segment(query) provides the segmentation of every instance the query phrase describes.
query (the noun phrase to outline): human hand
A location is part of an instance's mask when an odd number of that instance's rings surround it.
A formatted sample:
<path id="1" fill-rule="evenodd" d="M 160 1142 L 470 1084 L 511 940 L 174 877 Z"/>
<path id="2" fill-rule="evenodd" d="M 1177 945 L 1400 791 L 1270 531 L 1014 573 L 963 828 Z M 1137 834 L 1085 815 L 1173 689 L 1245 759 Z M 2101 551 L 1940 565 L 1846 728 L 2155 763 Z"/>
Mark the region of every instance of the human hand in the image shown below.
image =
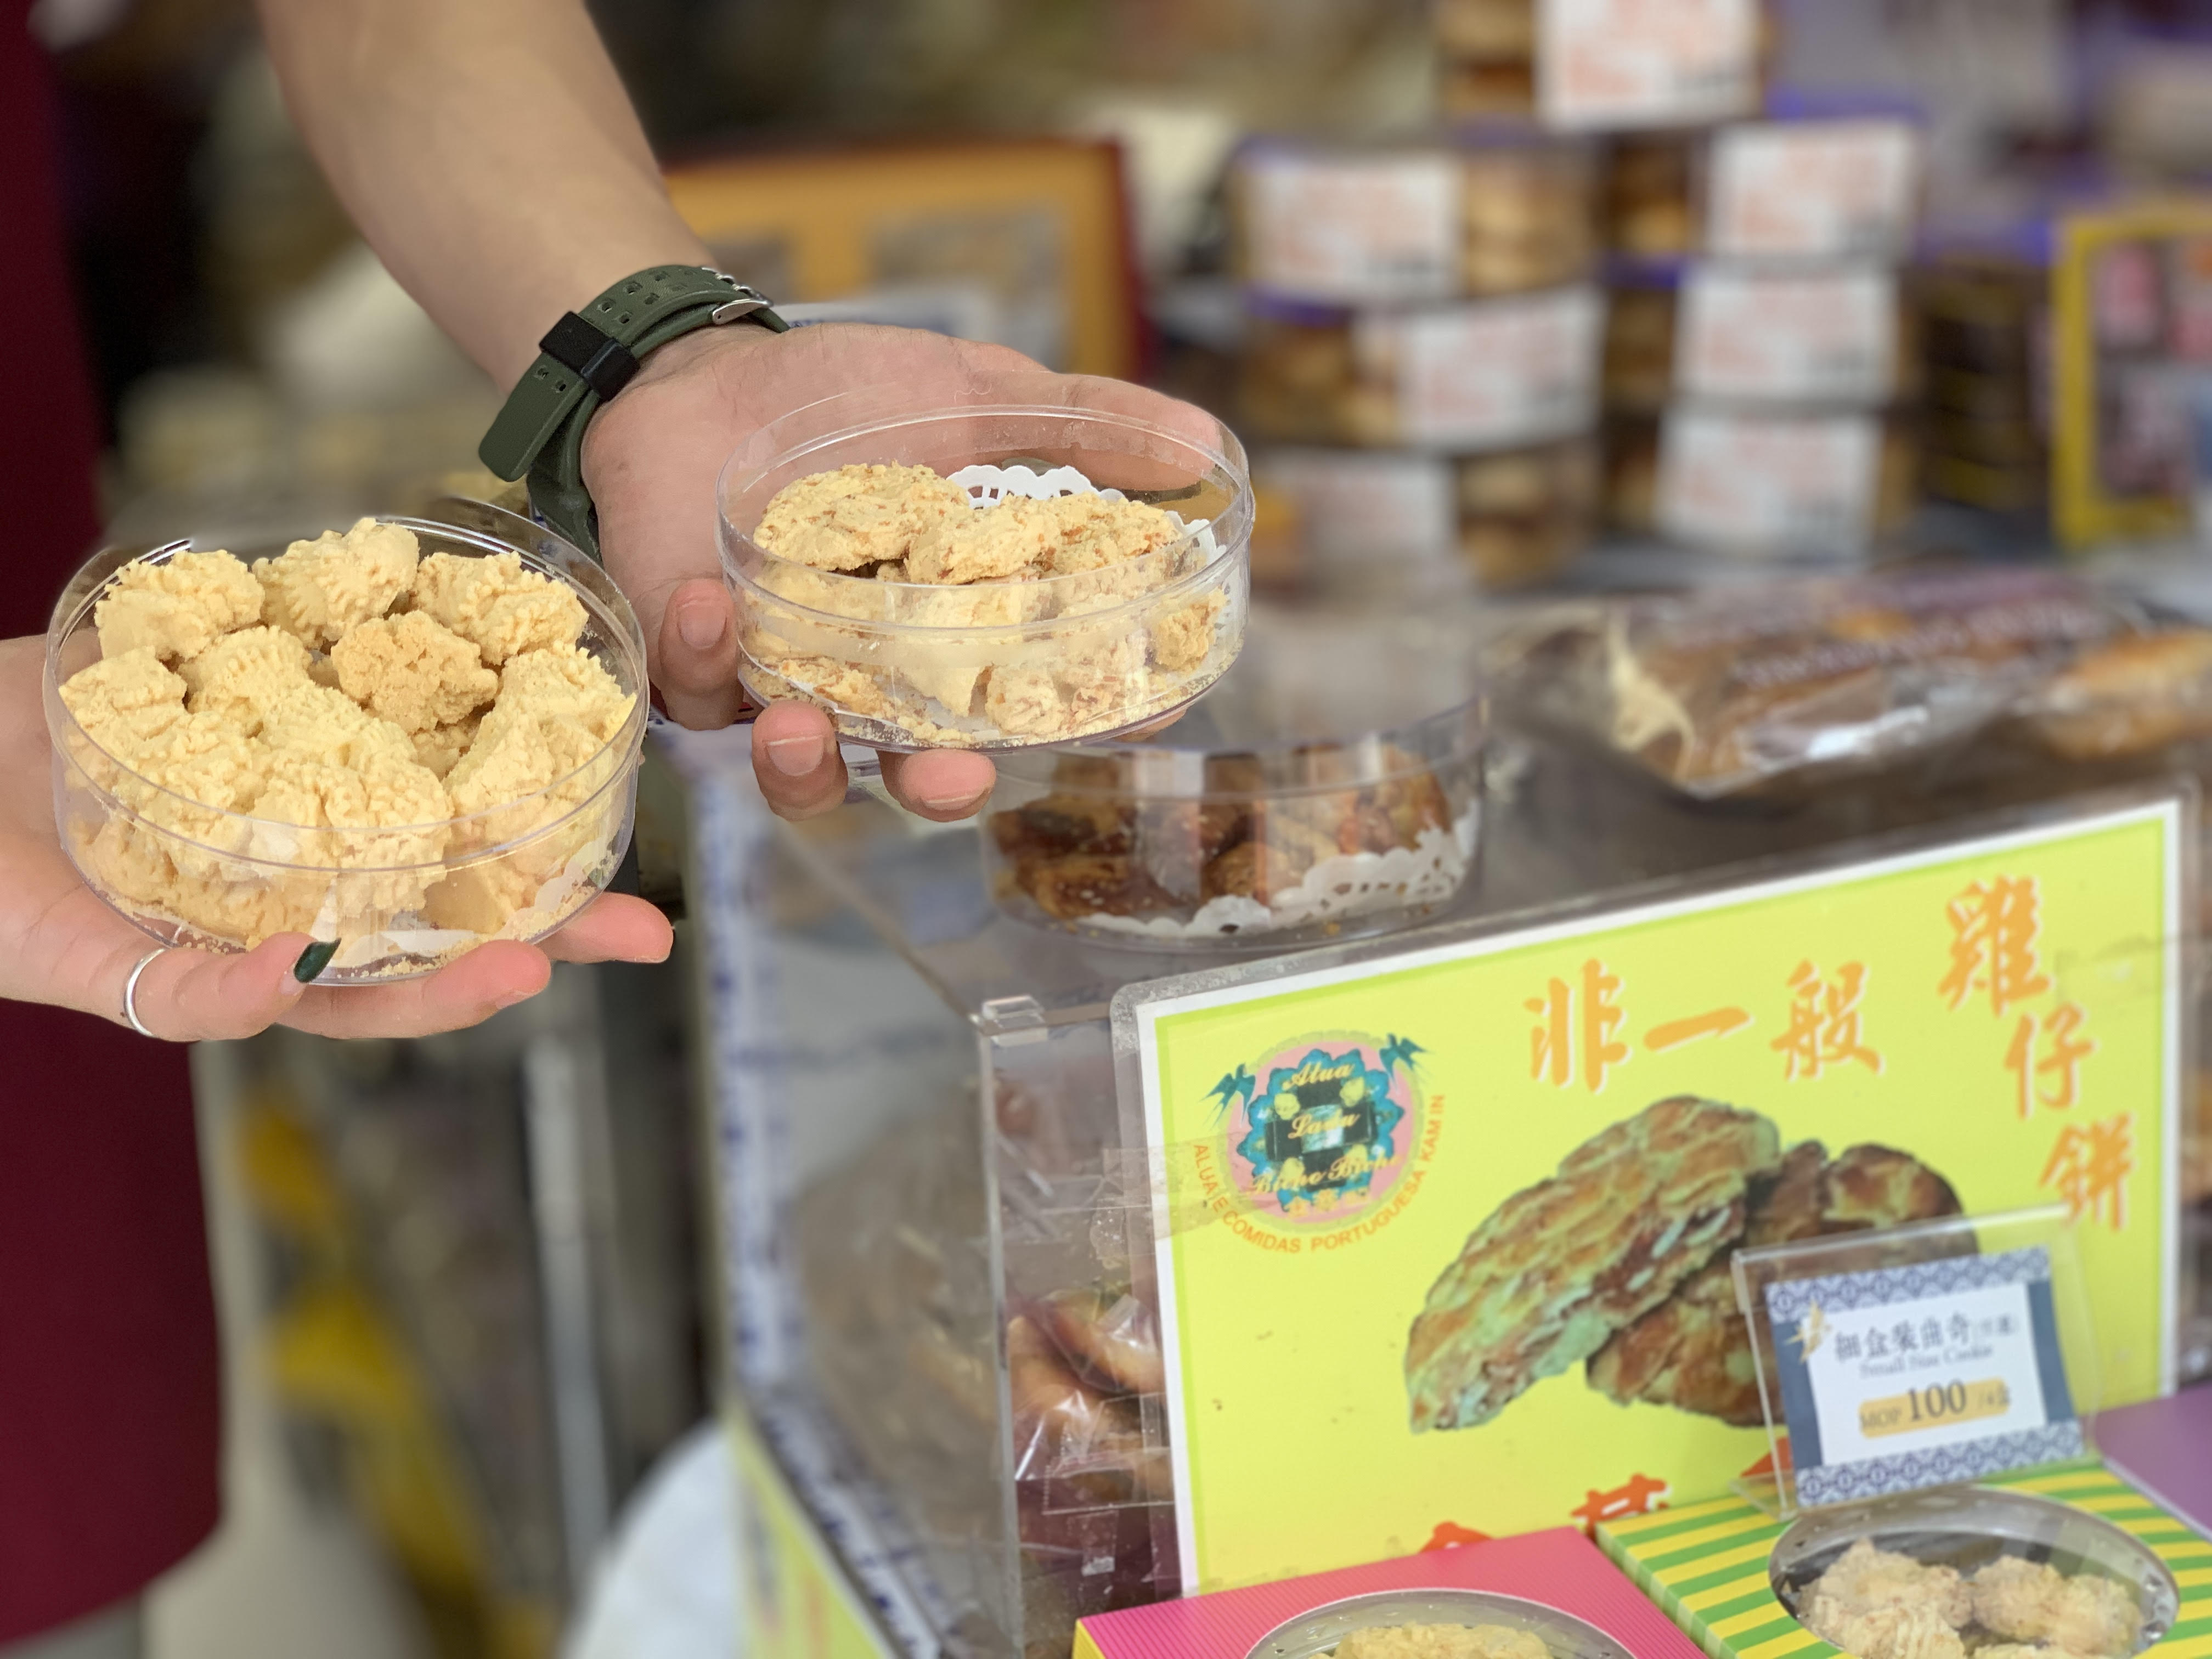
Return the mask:
<path id="1" fill-rule="evenodd" d="M 559 933 L 537 947 L 507 940 L 488 943 L 424 978 L 385 987 L 317 988 L 301 984 L 292 970 L 312 942 L 304 933 L 281 934 L 240 955 L 177 948 L 150 963 L 136 989 L 135 1006 L 145 1027 L 158 1036 L 179 1041 L 244 1037 L 278 1023 L 332 1036 L 419 1036 L 471 1025 L 545 988 L 552 960 L 653 962 L 665 958 L 673 938 L 667 920 L 653 907 L 635 897 L 605 894 Z M 116 914 L 83 881 L 59 843 L 49 783 L 52 758 L 41 702 L 42 639 L 0 640 L 0 997 L 68 1006 L 123 1024 L 125 982 L 155 943 Z"/>
<path id="2" fill-rule="evenodd" d="M 994 385 L 1020 382 L 1022 403 L 1045 401 L 1060 387 L 1072 406 L 1094 406 L 1103 394 L 1119 409 L 1218 441 L 1218 423 L 1195 409 L 1135 386 L 1051 374 L 1011 349 L 902 329 L 831 324 L 775 335 L 746 325 L 698 331 L 653 353 L 632 383 L 591 422 L 583 445 L 583 475 L 597 507 L 603 554 L 640 617 L 653 678 L 671 718 L 695 728 L 726 726 L 740 713 L 736 610 L 719 568 L 715 481 L 730 453 L 748 435 L 775 419 L 839 392 L 878 388 L 912 392 L 916 407 L 988 400 Z M 830 718 L 811 704 L 787 701 L 761 711 L 752 728 L 755 775 L 769 805 L 784 817 L 809 818 L 842 802 L 848 779 Z M 994 772 L 984 755 L 951 750 L 882 757 L 884 784 L 906 808 L 943 822 L 972 815 L 989 795 Z"/>

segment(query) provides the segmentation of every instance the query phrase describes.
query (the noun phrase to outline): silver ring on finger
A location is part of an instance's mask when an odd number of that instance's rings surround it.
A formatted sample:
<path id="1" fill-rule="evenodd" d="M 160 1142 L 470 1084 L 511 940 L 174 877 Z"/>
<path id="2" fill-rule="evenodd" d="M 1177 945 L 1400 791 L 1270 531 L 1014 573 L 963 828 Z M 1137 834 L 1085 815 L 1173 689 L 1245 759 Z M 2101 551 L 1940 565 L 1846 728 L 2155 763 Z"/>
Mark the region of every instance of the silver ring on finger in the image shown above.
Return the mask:
<path id="1" fill-rule="evenodd" d="M 137 963 L 127 978 L 123 994 L 123 1010 L 127 1023 L 133 1030 L 141 1036 L 159 1040 L 143 1024 L 136 1008 L 136 994 L 142 977 L 151 964 L 172 947 L 162 945 L 149 951 Z"/>

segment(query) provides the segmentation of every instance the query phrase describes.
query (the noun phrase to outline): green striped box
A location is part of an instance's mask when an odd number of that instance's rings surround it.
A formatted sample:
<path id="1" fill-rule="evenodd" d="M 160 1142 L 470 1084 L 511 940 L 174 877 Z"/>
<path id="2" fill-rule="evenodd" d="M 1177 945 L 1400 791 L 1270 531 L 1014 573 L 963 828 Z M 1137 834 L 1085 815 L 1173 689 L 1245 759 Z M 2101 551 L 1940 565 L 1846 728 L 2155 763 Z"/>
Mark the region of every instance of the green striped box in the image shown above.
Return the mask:
<path id="1" fill-rule="evenodd" d="M 1767 1563 L 1786 1526 L 1741 1498 L 1731 1497 L 1599 1524 L 1596 1538 L 1605 1551 L 1712 1659 L 1828 1659 L 1838 1651 L 1799 1625 L 1773 1593 Z M 2167 1565 L 2181 1591 L 2178 1620 L 2165 1638 L 2145 1652 L 2166 1659 L 2212 1659 L 2212 1543 L 2098 1462 L 2091 1461 L 2047 1468 L 1983 1483 L 2045 1496 L 2091 1513 L 2141 1540 Z"/>

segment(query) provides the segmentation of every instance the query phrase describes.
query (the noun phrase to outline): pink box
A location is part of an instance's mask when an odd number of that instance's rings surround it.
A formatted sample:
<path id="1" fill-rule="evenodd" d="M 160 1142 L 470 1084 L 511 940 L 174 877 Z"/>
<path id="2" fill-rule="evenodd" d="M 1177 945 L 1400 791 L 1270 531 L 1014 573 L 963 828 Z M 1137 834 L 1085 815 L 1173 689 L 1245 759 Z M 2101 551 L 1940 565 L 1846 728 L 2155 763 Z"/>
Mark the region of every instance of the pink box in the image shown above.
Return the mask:
<path id="1" fill-rule="evenodd" d="M 1073 1659 L 1243 1659 L 1271 1632 L 1327 1604 L 1377 1593 L 1475 1590 L 1516 1597 L 1578 1620 L 1611 1640 L 1634 1659 L 1703 1659 L 1697 1648 L 1578 1532 L 1569 1528 L 1490 1540 L 1268 1584 L 1167 1601 L 1088 1618 L 1078 1624 Z"/>

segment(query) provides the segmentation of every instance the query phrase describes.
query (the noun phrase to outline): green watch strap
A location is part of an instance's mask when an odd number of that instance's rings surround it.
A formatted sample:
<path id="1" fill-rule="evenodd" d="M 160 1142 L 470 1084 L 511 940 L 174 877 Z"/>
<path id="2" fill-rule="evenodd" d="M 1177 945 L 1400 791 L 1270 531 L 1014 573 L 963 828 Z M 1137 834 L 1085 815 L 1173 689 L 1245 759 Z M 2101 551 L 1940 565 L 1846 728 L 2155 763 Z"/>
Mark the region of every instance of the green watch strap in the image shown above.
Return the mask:
<path id="1" fill-rule="evenodd" d="M 672 265 L 641 270 L 608 289 L 580 313 L 567 313 L 541 342 L 541 354 L 517 384 L 479 446 L 479 458 L 497 477 L 512 481 L 528 474 L 532 506 L 552 527 L 597 558 L 596 515 L 581 477 L 581 441 L 592 414 L 626 385 L 648 352 L 696 329 L 738 321 L 750 322 L 779 332 L 787 327 L 763 295 L 724 274 L 702 266 Z"/>

